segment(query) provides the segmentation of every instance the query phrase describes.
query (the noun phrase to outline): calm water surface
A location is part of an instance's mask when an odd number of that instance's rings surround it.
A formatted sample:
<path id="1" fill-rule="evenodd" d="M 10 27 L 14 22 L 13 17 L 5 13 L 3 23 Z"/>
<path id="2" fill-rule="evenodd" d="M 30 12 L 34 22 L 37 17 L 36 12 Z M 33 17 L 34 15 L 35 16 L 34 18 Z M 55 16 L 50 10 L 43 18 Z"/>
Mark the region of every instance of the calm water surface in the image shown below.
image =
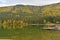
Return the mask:
<path id="1" fill-rule="evenodd" d="M 5 29 L 3 28 L 4 26 L 1 26 L 0 31 L 0 38 L 7 38 L 15 40 L 60 40 L 60 31 L 52 30 L 45 30 L 41 29 L 45 26 L 41 25 L 43 26 L 39 25 L 40 26 L 37 25 L 33 26 L 35 25 L 31 25 L 29 26 L 5 26 L 6 28 Z M 6 27 L 10 27 L 8 28 Z M 17 29 L 17 27 L 18 27 L 18 28 Z"/>

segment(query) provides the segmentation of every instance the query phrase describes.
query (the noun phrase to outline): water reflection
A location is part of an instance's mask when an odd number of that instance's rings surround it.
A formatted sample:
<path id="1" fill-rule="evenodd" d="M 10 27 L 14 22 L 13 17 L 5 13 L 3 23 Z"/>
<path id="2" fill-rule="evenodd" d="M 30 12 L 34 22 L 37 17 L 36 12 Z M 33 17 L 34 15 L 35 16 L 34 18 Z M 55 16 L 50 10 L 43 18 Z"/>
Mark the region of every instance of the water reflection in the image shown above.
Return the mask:
<path id="1" fill-rule="evenodd" d="M 4 30 L 9 29 L 13 30 L 11 29 L 17 29 L 28 28 L 39 28 L 40 29 L 44 27 L 44 25 L 0 25 L 0 29 L 6 29 Z"/>
<path id="2" fill-rule="evenodd" d="M 45 25 L 24 25 L 26 26 L 20 25 L 0 25 L 0 29 L 3 29 L 7 31 L 0 31 L 0 38 L 2 35 L 2 39 L 3 37 L 12 38 L 16 40 L 20 39 L 21 40 L 56 40 L 54 39 L 59 40 L 60 38 L 59 39 L 60 36 L 60 31 L 47 30 L 42 30 L 43 27 L 45 27 Z M 14 29 L 14 31 L 9 31 L 6 29 L 10 29 L 10 30 Z M 16 29 L 16 30 L 15 31 L 15 29 Z"/>
<path id="3" fill-rule="evenodd" d="M 0 25 L 0 27 L 3 27 L 5 29 L 12 29 L 23 28 L 25 26 L 21 25 Z"/>

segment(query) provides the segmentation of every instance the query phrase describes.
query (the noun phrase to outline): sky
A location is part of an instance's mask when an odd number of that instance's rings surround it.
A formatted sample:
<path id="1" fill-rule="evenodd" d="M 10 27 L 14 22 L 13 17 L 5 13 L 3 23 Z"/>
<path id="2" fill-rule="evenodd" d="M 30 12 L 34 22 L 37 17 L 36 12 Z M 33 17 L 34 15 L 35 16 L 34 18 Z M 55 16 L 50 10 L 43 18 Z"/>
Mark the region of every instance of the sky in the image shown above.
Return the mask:
<path id="1" fill-rule="evenodd" d="M 55 3 L 59 3 L 60 1 L 60 0 L 0 0 L 0 7 L 5 6 L 13 5 L 20 4 L 27 5 L 31 5 L 40 6 L 47 5 Z"/>

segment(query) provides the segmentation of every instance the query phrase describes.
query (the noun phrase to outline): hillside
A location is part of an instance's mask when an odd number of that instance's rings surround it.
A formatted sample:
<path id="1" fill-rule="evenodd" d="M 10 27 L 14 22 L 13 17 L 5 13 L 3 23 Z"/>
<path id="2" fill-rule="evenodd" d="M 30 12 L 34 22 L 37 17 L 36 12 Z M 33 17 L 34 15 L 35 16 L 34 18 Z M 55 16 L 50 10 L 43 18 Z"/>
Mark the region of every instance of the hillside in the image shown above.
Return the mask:
<path id="1" fill-rule="evenodd" d="M 15 22 L 19 23 L 18 24 L 22 22 L 25 23 L 32 24 L 30 23 L 34 24 L 38 23 L 38 24 L 42 23 L 40 24 L 49 22 L 53 23 L 56 23 L 58 21 L 59 23 L 60 19 L 59 20 L 60 16 L 60 4 L 58 3 L 59 4 L 55 4 L 44 6 L 35 6 L 23 5 L 19 5 L 6 7 L 1 7 L 0 10 L 0 22 L 5 23 L 3 22 L 9 23 L 10 21 L 14 23 Z"/>
<path id="2" fill-rule="evenodd" d="M 25 5 L 27 6 L 21 5 L 17 5 L 15 6 L 3 7 L 0 8 L 0 18 L 1 22 L 3 20 L 7 21 L 5 20 L 12 20 L 10 21 L 14 20 L 12 21 L 16 20 L 17 21 L 18 20 L 30 23 L 34 23 L 35 22 L 36 24 L 37 20 L 38 22 L 41 16 L 41 8 L 37 6 L 33 6 Z"/>
<path id="3" fill-rule="evenodd" d="M 45 17 L 47 17 L 48 19 L 52 21 L 53 18 L 53 21 L 57 22 L 57 21 L 60 22 L 60 3 L 57 3 L 57 4 L 46 5 L 46 6 L 43 6 L 43 8 L 41 9 L 41 13 L 44 14 Z M 52 19 L 49 19 L 49 18 L 52 18 Z"/>

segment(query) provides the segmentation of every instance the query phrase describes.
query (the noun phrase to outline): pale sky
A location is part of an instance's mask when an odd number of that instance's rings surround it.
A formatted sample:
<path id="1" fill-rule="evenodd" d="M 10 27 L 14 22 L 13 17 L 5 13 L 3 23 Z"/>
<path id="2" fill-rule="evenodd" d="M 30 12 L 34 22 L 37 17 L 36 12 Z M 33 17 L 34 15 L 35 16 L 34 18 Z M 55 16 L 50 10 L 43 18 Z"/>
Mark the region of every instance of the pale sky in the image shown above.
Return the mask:
<path id="1" fill-rule="evenodd" d="M 0 8 L 2 6 L 6 6 L 19 4 L 30 5 L 34 5 L 39 6 L 51 4 L 60 2 L 60 0 L 0 0 Z"/>

